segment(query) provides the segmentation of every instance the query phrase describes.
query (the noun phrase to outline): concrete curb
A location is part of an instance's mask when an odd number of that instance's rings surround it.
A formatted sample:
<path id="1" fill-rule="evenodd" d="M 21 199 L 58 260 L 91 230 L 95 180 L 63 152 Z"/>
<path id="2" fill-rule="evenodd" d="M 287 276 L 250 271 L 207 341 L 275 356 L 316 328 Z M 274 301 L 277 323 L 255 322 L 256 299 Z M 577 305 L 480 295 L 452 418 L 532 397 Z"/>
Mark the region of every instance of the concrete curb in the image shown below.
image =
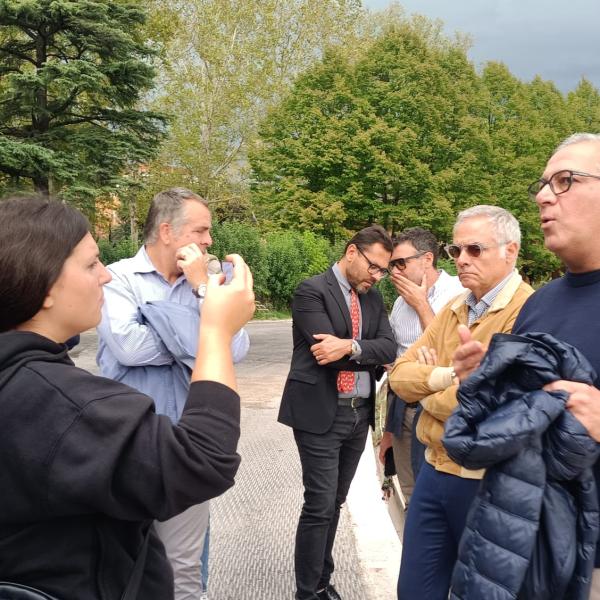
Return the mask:
<path id="1" fill-rule="evenodd" d="M 374 448 L 369 436 L 356 473 L 348 494 L 347 503 L 357 543 L 357 550 L 362 571 L 369 594 L 368 600 L 387 600 L 395 598 L 402 546 L 386 504 L 381 497 L 381 483 L 379 479 Z"/>

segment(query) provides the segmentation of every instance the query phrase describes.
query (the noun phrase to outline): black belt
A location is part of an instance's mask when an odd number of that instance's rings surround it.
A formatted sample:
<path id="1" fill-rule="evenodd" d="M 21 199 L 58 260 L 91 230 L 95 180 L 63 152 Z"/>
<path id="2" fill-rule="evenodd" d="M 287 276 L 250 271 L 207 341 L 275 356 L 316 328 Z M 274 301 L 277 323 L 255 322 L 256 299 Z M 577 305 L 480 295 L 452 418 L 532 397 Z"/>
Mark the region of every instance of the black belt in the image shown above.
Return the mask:
<path id="1" fill-rule="evenodd" d="M 359 397 L 351 397 L 349 398 L 338 398 L 338 405 L 344 406 L 348 406 L 354 409 L 359 408 L 366 405 L 370 402 L 369 398 Z"/>

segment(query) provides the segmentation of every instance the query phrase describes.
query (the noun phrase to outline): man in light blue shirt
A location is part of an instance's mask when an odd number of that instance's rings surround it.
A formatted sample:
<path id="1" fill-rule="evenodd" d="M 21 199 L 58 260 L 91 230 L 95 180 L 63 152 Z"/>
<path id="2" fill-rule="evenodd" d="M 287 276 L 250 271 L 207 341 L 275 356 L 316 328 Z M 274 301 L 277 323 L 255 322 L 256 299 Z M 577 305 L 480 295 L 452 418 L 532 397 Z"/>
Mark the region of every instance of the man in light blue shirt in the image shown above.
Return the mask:
<path id="1" fill-rule="evenodd" d="M 197 350 L 197 333 L 204 293 L 209 276 L 207 249 L 211 244 L 211 215 L 205 200 L 185 188 L 173 188 L 157 194 L 152 201 L 144 229 L 144 244 L 135 256 L 107 266 L 113 279 L 104 289 L 105 302 L 102 321 L 98 327 L 99 347 L 97 359 L 102 375 L 125 383 L 151 396 L 155 401 L 157 413 L 166 415 L 175 423 L 181 417 L 190 382 L 191 367 Z M 205 591 L 200 575 L 200 561 L 208 525 L 208 503 L 192 507 L 172 519 L 155 525 L 173 567 L 175 584 L 175 600 L 198 600 Z M 246 331 L 241 329 L 231 342 L 234 362 L 242 360 L 248 351 L 249 341 Z"/>

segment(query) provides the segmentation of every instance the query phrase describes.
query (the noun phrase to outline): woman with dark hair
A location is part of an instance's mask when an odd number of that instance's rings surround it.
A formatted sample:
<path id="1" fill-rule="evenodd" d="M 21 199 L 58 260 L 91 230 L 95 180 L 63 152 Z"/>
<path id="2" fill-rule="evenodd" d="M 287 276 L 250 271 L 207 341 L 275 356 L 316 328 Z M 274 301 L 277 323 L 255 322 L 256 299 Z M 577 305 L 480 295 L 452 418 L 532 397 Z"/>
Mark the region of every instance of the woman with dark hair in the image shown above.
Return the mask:
<path id="1" fill-rule="evenodd" d="M 47 199 L 30 197 L 0 200 L 0 421 L 3 431 L 0 441 L 0 580 L 37 588 L 61 600 L 170 600 L 173 596 L 173 578 L 162 545 L 148 524 L 154 519 L 164 520 L 225 491 L 232 485 L 239 462 L 237 447 L 240 411 L 230 348 L 231 337 L 253 315 L 252 275 L 241 257 L 232 255 L 234 277 L 227 287 L 212 279 L 203 306 L 199 346 L 186 408 L 176 427 L 166 417 L 155 414 L 152 399 L 120 383 L 95 376 L 73 365 L 64 342 L 99 323 L 105 283 L 110 280 L 84 217 L 71 206 Z"/>

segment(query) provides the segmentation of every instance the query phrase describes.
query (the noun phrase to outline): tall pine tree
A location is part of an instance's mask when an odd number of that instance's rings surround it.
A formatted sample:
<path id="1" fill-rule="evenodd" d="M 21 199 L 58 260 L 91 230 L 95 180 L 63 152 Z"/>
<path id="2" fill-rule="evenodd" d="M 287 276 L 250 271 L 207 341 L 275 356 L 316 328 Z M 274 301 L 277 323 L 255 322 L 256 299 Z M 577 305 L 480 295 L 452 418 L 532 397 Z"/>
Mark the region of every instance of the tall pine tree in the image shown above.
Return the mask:
<path id="1" fill-rule="evenodd" d="M 164 120 L 160 114 L 137 109 L 139 100 L 152 86 L 154 72 L 151 64 L 152 50 L 145 44 L 141 32 L 146 15 L 136 2 L 110 0 L 0 0 L 0 171 L 4 176 L 5 189 L 33 188 L 39 192 L 56 194 L 66 198 L 90 199 L 116 190 L 125 172 L 153 156 L 163 136 Z"/>

